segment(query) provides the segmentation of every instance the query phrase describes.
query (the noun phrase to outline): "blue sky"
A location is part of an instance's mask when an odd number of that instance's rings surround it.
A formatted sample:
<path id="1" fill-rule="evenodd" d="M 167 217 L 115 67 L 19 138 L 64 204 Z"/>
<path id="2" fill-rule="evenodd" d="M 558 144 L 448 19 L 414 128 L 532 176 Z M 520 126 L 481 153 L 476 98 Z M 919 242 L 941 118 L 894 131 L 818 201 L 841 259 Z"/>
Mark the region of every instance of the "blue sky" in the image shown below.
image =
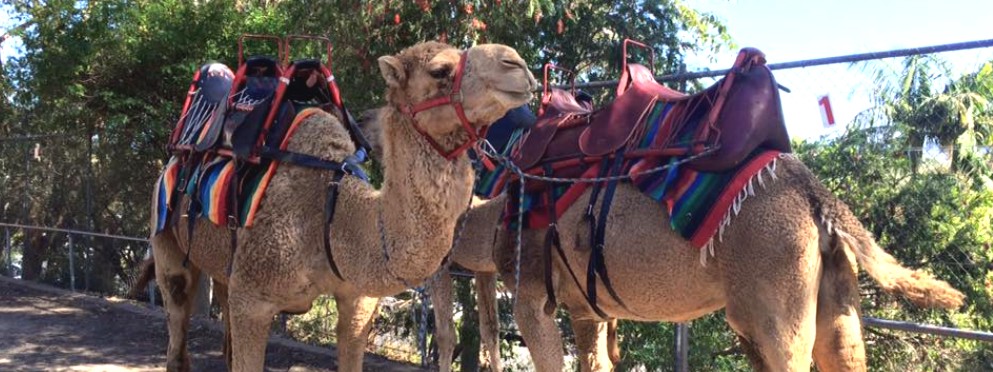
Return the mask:
<path id="1" fill-rule="evenodd" d="M 724 21 L 738 47 L 751 46 L 761 49 L 771 63 L 989 39 L 993 39 L 993 1 L 980 0 L 902 1 L 861 0 L 807 1 L 751 0 L 747 1 L 686 0 L 686 4 L 697 10 L 711 12 Z M 783 94 L 784 113 L 791 137 L 814 138 L 838 131 L 859 112 L 869 107 L 869 95 L 873 87 L 864 70 L 846 65 L 835 65 L 828 67 L 782 70 L 775 72 L 776 79 L 793 91 Z M 993 47 L 938 55 L 948 59 L 957 73 L 975 71 L 982 62 L 993 59 Z M 731 67 L 737 51 L 728 51 L 715 56 L 700 56 L 690 59 L 688 69 L 707 67 L 714 69 Z M 840 129 L 823 129 L 816 99 L 822 94 L 829 94 Z"/>
<path id="2" fill-rule="evenodd" d="M 691 8 L 712 13 L 724 21 L 737 46 L 754 46 L 765 52 L 770 63 L 978 40 L 993 38 L 993 1 L 985 0 L 898 1 L 880 0 L 789 1 L 781 0 L 684 0 Z M 835 65 L 827 67 L 781 70 L 774 73 L 778 81 L 793 91 L 783 94 L 784 111 L 791 137 L 814 138 L 841 130 L 823 128 L 816 99 L 825 93 L 830 96 L 839 127 L 850 121 L 857 113 L 869 107 L 869 95 L 873 87 L 864 71 L 845 65 Z M 957 73 L 973 71 L 983 62 L 993 59 L 993 47 L 971 51 L 940 54 L 951 62 Z M 737 51 L 731 50 L 716 55 L 694 56 L 688 62 L 690 71 L 706 68 L 717 69 L 731 67 Z M 0 6 L 0 30 L 7 30 L 14 25 L 7 6 Z M 3 43 L 0 58 L 10 57 L 19 44 L 15 39 Z"/>

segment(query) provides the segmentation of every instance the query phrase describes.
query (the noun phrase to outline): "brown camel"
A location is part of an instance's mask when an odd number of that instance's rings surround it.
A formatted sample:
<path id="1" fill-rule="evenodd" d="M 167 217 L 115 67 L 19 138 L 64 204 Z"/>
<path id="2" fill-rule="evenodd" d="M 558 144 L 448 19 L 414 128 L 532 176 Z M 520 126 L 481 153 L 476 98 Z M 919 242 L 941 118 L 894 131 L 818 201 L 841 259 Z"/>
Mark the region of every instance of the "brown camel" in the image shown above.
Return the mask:
<path id="1" fill-rule="evenodd" d="M 360 371 L 371 320 L 381 296 L 392 295 L 420 282 L 435 272 L 450 248 L 456 222 L 471 194 L 472 171 L 465 155 L 447 160 L 437 154 L 430 141 L 451 150 L 468 137 L 464 124 L 474 130 L 501 117 L 506 111 L 529 101 L 536 82 L 515 50 L 502 45 L 481 45 L 462 51 L 440 43 L 426 42 L 378 60 L 387 84 L 382 156 L 386 177 L 380 191 L 348 176 L 343 180 L 331 237 L 333 254 L 344 280 L 334 276 L 323 251 L 323 201 L 330 173 L 283 164 L 271 181 L 253 229 L 238 231 L 238 244 L 230 276 L 224 275 L 231 254 L 228 230 L 198 221 L 187 268 L 183 263 L 187 240 L 185 229 L 175 227 L 153 237 L 155 269 L 167 311 L 170 339 L 167 354 L 168 371 L 188 371 L 190 364 L 186 348 L 186 334 L 198 277 L 202 271 L 212 277 L 223 308 L 226 328 L 225 353 L 232 371 L 262 371 L 266 341 L 273 316 L 280 311 L 298 313 L 307 311 L 318 294 L 331 293 L 336 297 L 338 312 L 339 371 Z M 345 129 L 332 115 L 315 115 L 305 121 L 289 143 L 289 150 L 339 161 L 355 150 Z M 460 100 L 469 124 L 464 123 L 450 106 L 440 106 L 416 113 L 416 122 L 402 110 L 434 98 L 451 96 L 455 78 L 462 74 Z M 458 66 L 463 55 L 468 61 L 465 69 Z"/>
<path id="2" fill-rule="evenodd" d="M 625 308 L 612 298 L 599 280 L 597 304 L 611 318 L 651 321 L 685 322 L 725 307 L 726 319 L 737 335 L 754 369 L 765 371 L 809 371 L 812 357 L 819 371 L 862 371 L 866 369 L 856 274 L 859 264 L 887 291 L 900 294 L 919 305 L 954 309 L 962 304 L 964 295 L 923 272 L 904 268 L 878 245 L 845 204 L 832 195 L 797 158 L 783 154 L 754 187 L 711 251 L 700 252 L 669 227 L 669 216 L 658 204 L 627 182 L 619 186 L 607 222 L 605 260 L 611 282 Z M 589 191 L 557 220 L 567 263 L 555 255 L 552 281 L 558 300 L 571 314 L 583 371 L 611 370 L 604 325 L 585 299 L 585 273 L 589 260 L 588 224 L 583 218 Z M 524 231 L 518 299 L 513 310 L 538 372 L 563 370 L 562 340 L 553 321 L 542 313 L 547 301 L 542 260 L 544 230 Z M 515 249 L 512 237 L 501 233 L 495 254 L 504 282 L 513 286 Z M 583 277 L 576 283 L 568 273 L 566 265 Z"/>

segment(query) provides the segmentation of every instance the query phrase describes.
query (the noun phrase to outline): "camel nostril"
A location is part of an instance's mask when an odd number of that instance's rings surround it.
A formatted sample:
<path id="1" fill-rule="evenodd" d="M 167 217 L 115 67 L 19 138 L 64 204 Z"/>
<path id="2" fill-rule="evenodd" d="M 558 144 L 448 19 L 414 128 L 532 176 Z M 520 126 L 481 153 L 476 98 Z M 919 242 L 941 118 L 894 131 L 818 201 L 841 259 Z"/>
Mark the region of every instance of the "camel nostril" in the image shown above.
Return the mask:
<path id="1" fill-rule="evenodd" d="M 500 61 L 503 66 L 511 69 L 518 68 L 526 69 L 524 62 L 518 59 L 515 59 L 505 58 Z"/>

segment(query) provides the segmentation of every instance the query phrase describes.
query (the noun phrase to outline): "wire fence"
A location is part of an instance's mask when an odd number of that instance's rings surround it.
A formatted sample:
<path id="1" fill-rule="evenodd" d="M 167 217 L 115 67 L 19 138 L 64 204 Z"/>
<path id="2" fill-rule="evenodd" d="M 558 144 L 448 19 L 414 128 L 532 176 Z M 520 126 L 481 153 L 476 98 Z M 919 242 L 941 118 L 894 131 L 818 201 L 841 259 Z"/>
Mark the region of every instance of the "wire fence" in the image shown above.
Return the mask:
<path id="1" fill-rule="evenodd" d="M 142 138 L 103 138 L 75 133 L 25 134 L 0 139 L 0 219 L 4 242 L 0 274 L 44 282 L 72 290 L 123 296 L 134 282 L 141 261 L 148 249 L 148 240 L 132 236 L 147 235 L 149 189 L 162 166 L 161 160 L 135 163 L 136 158 L 163 158 L 160 149 Z M 993 56 L 993 39 L 945 45 L 772 64 L 777 81 L 791 91 L 782 95 L 785 118 L 791 135 L 809 139 L 838 135 L 844 123 L 857 123 L 877 105 L 881 80 L 900 75 L 906 57 L 934 53 L 948 65 L 931 75 L 952 78 L 977 70 Z M 389 321 L 377 322 L 372 348 L 386 355 L 417 362 L 431 362 L 430 343 L 418 335 L 418 327 L 430 333 L 434 324 L 412 290 L 388 300 Z M 333 305 L 326 299 L 313 313 L 287 319 L 287 332 L 309 342 L 324 344 L 334 342 Z M 993 342 L 988 329 L 966 330 L 911 323 L 904 320 L 866 318 L 864 326 Z M 975 281 L 976 267 L 989 263 L 959 248 L 960 252 L 933 258 L 927 265 L 940 267 L 959 282 Z M 675 83 L 694 91 L 713 83 L 728 71 L 716 70 L 656 77 L 660 82 Z M 691 329 L 680 328 L 674 349 L 675 370 L 687 370 Z M 821 97 L 830 97 L 836 125 L 823 123 Z M 616 80 L 578 84 L 581 89 L 595 90 L 616 87 Z M 902 150 L 924 152 L 940 160 L 943 152 L 936 145 Z M 501 330 L 514 329 L 508 318 L 501 323 Z M 458 277 L 469 278 L 472 273 L 455 273 Z M 969 218 L 965 211 L 955 218 Z M 23 117 L 22 123 L 31 122 L 31 117 Z"/>

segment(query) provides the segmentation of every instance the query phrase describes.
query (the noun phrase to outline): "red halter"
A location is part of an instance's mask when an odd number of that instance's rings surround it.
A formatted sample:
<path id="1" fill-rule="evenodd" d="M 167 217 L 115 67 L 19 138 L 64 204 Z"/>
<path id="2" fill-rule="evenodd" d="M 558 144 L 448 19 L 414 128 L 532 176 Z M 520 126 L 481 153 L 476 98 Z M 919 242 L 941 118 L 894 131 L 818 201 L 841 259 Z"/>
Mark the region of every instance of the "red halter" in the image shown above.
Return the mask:
<path id="1" fill-rule="evenodd" d="M 460 57 L 460 61 L 454 79 L 452 91 L 449 95 L 428 100 L 415 105 L 408 105 L 400 108 L 400 112 L 404 113 L 411 119 L 413 126 L 428 142 L 439 154 L 447 160 L 451 160 L 459 156 L 486 134 L 486 126 L 478 132 L 474 129 L 465 114 L 462 103 L 464 98 L 461 89 L 462 80 L 466 67 L 468 57 L 467 52 L 463 52 Z M 462 128 L 465 130 L 469 137 L 466 141 L 453 150 L 445 151 L 438 142 L 427 133 L 418 123 L 415 117 L 417 113 L 433 108 L 446 105 L 452 105 L 461 122 Z"/>

